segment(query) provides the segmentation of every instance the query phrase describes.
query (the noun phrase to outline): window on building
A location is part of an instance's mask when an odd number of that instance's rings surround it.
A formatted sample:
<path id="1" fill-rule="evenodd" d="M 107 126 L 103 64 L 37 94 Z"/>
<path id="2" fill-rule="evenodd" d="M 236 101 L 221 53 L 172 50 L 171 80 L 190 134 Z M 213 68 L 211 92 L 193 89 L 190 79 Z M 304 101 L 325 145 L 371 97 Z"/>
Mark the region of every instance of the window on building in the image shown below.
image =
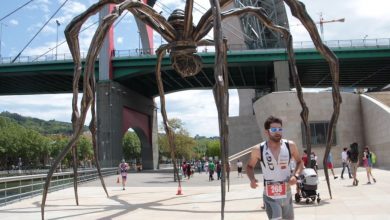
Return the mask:
<path id="1" fill-rule="evenodd" d="M 329 123 L 330 122 L 309 122 L 310 132 L 311 132 L 311 136 L 310 141 L 311 139 L 311 145 L 326 145 L 326 140 Z M 306 145 L 306 137 L 305 139 L 306 134 L 303 123 L 301 124 L 302 132 L 302 142 L 305 147 Z M 333 134 L 333 140 L 332 145 L 336 145 L 336 133 L 334 129 Z"/>

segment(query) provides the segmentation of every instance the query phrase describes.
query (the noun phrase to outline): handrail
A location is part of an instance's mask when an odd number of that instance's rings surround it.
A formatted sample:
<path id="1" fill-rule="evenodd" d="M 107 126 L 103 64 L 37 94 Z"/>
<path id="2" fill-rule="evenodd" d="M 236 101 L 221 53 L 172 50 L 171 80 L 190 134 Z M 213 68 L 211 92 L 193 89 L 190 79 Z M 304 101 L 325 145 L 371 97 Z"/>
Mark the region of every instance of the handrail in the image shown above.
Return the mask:
<path id="1" fill-rule="evenodd" d="M 328 47 L 336 49 L 345 48 L 390 48 L 390 38 L 379 38 L 377 39 L 362 39 L 340 40 L 335 40 L 323 41 Z M 17 63 L 31 63 L 40 62 L 61 61 L 65 61 L 72 60 L 72 55 L 68 53 L 54 55 L 54 54 L 35 55 L 29 56 L 20 56 L 14 61 Z M 142 49 L 136 48 L 138 49 L 120 50 L 113 50 L 112 53 L 113 57 L 137 57 L 154 56 L 157 48 L 148 48 Z M 294 49 L 311 49 L 315 48 L 312 41 L 300 41 L 296 42 L 293 42 Z M 239 51 L 252 50 L 262 50 L 273 49 L 275 48 L 248 49 L 245 44 L 229 44 L 228 46 L 229 50 Z M 198 53 L 214 53 L 214 46 L 202 46 L 198 48 Z M 10 64 L 15 57 L 0 57 L 0 64 Z M 82 52 L 80 56 L 84 59 L 87 55 L 87 52 Z"/>
<path id="2" fill-rule="evenodd" d="M 6 205 L 12 202 L 19 201 L 27 197 L 31 197 L 35 196 L 39 194 L 43 191 L 43 185 L 48 174 L 36 174 L 38 175 L 17 176 L 0 178 L 0 205 Z M 62 189 L 69 187 L 73 185 L 73 172 L 62 172 L 58 173 L 54 173 L 52 178 L 51 185 L 48 192 L 50 192 Z M 97 179 L 98 177 L 96 169 L 87 169 L 83 170 L 78 170 L 78 178 L 77 182 L 81 183 Z M 102 168 L 101 171 L 103 176 L 112 175 L 117 172 L 117 168 L 115 167 L 113 168 Z"/>
<path id="3" fill-rule="evenodd" d="M 253 148 L 253 146 L 248 148 L 247 148 L 235 154 L 228 157 L 229 162 L 237 159 L 250 153 L 251 153 L 251 152 Z"/>

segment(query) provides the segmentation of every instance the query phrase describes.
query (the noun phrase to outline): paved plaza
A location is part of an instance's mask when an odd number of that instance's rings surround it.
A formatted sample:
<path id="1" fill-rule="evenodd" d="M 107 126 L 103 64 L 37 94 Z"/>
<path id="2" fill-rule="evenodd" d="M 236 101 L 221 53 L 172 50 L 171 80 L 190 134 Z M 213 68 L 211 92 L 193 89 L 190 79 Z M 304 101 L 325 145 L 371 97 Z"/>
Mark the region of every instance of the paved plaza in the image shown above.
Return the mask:
<path id="1" fill-rule="evenodd" d="M 220 186 L 217 180 L 209 182 L 206 174 L 195 174 L 193 178 L 182 182 L 182 195 L 176 195 L 178 188 L 171 174 L 160 172 L 156 173 L 148 172 L 128 174 L 129 181 L 126 190 L 122 190 L 120 184 L 116 183 L 117 176 L 106 177 L 105 181 L 110 197 L 106 197 L 99 181 L 82 184 L 79 188 L 79 206 L 75 206 L 73 187 L 50 193 L 48 196 L 45 215 L 46 219 L 114 219 L 139 220 L 148 219 L 169 220 L 173 219 L 198 220 L 216 220 L 221 219 L 220 212 Z M 360 168 L 358 172 L 359 183 L 358 187 L 352 186 L 352 182 L 346 174 L 344 180 L 340 179 L 340 169 L 335 169 L 338 179 L 331 179 L 331 188 L 334 199 L 330 199 L 325 179 L 323 175 L 323 170 L 319 170 L 320 180 L 318 191 L 322 199 L 320 204 L 307 204 L 303 201 L 298 204 L 294 203 L 296 219 L 336 219 L 351 220 L 390 219 L 390 170 L 374 169 L 373 173 L 377 180 L 375 184 L 368 185 L 364 168 Z M 265 211 L 261 209 L 262 199 L 261 200 L 262 187 L 255 190 L 250 188 L 247 177 L 238 178 L 236 172 L 232 172 L 230 190 L 226 197 L 225 220 L 252 220 L 267 219 Z M 40 211 L 41 195 L 21 201 L 0 208 L 0 220 L 31 219 L 40 219 Z M 257 178 L 262 179 L 260 173 Z"/>

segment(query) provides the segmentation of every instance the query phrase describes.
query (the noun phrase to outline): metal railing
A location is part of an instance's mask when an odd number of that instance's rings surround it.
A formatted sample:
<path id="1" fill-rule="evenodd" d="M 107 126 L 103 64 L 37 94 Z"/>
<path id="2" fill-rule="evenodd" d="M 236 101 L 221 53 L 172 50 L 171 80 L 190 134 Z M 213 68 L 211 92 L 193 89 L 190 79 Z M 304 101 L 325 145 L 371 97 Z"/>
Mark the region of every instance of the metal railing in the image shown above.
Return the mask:
<path id="1" fill-rule="evenodd" d="M 43 188 L 47 175 L 48 174 L 40 174 L 34 175 L 19 176 L 0 178 L 0 206 L 3 206 L 13 202 L 19 201 L 26 198 L 30 198 L 37 195 L 41 194 L 43 192 Z M 49 188 L 49 192 L 60 190 L 68 187 L 73 186 L 73 172 L 62 172 L 60 173 L 54 173 L 53 178 L 52 176 L 51 184 Z M 85 170 L 78 170 L 78 183 L 81 183 L 98 179 L 98 174 L 96 169 L 87 169 Z M 104 176 L 113 175 L 117 173 L 118 168 L 105 168 L 101 169 L 102 175 Z"/>
<path id="2" fill-rule="evenodd" d="M 390 48 L 390 38 L 379 38 L 377 39 L 363 39 L 341 40 L 335 40 L 323 41 L 327 46 L 331 48 Z M 48 54 L 32 56 L 21 56 L 13 62 L 15 63 L 27 63 L 38 62 L 61 61 L 72 60 L 72 55 L 69 53 L 64 53 L 62 54 L 57 54 L 57 56 L 53 54 Z M 120 50 L 115 50 L 112 52 L 113 57 L 135 57 L 154 56 L 157 48 L 150 48 L 142 49 L 136 48 L 138 49 Z M 314 45 L 312 41 L 302 41 L 300 42 L 293 42 L 294 49 L 307 49 L 314 48 Z M 228 46 L 229 50 L 240 51 L 248 51 L 246 44 L 229 44 Z M 198 48 L 198 52 L 203 53 L 214 53 L 214 46 L 203 46 Z M 14 57 L 0 57 L 0 64 L 7 64 L 11 63 Z M 87 55 L 87 52 L 82 52 L 80 56 L 84 59 Z M 252 49 L 255 50 L 279 50 L 281 49 L 273 49 L 268 48 L 264 49 Z"/>

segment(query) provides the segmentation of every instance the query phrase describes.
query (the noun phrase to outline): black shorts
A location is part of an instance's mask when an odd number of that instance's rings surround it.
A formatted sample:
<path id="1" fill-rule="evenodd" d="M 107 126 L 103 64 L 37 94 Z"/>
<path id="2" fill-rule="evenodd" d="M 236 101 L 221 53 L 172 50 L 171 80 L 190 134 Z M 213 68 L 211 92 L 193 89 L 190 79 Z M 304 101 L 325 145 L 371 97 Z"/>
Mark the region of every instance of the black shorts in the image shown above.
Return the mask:
<path id="1" fill-rule="evenodd" d="M 242 167 L 238 167 L 238 172 L 241 173 L 242 171 Z"/>

